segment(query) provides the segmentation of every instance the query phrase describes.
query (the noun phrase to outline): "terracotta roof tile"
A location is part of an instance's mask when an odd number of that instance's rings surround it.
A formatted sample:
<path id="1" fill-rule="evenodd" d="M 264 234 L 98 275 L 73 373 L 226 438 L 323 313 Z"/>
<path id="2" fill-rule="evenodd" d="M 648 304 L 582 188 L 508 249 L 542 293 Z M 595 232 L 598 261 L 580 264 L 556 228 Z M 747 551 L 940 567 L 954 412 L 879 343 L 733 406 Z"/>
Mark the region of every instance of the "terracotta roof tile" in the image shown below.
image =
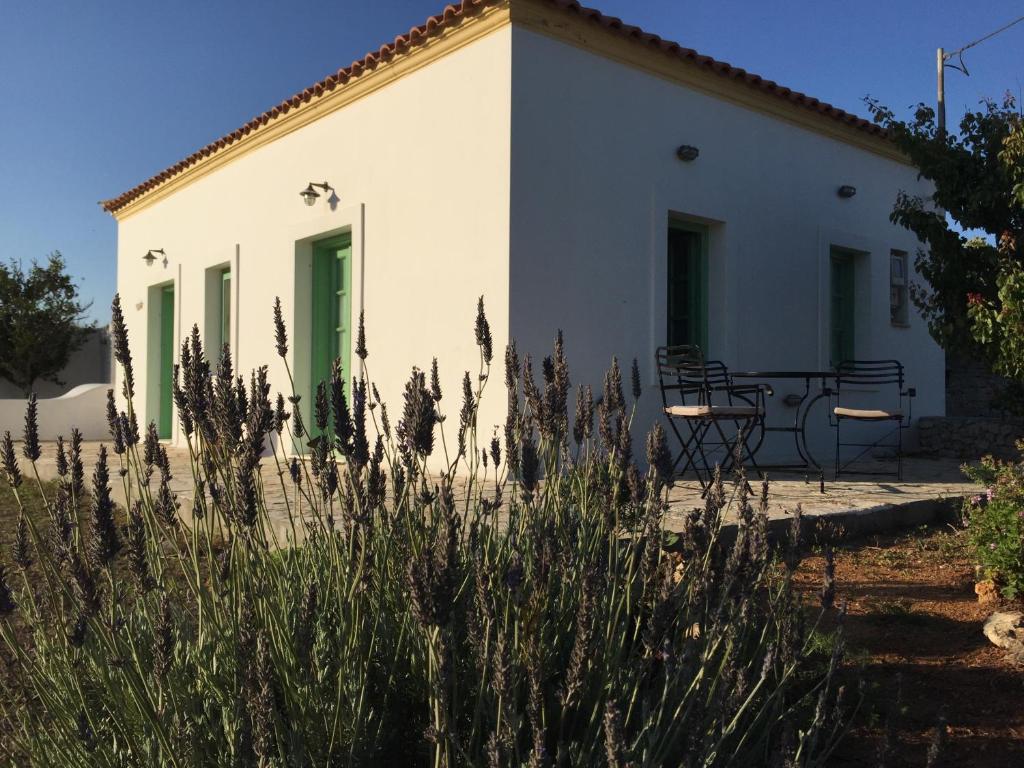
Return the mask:
<path id="1" fill-rule="evenodd" d="M 448 27 L 507 0 L 463 0 L 456 4 L 448 5 L 443 11 L 378 49 L 252 119 L 238 129 L 198 150 L 184 159 L 118 196 L 100 203 L 106 211 L 114 213 L 203 159 L 233 144 L 274 119 L 317 98 L 384 62 L 425 42 Z M 742 69 L 701 54 L 676 42 L 668 41 L 599 11 L 581 6 L 577 0 L 543 0 L 551 5 L 584 18 L 609 30 L 726 77 L 743 81 L 753 87 L 809 109 L 870 134 L 884 137 L 887 133 L 875 124 L 814 98 L 785 87 Z"/>

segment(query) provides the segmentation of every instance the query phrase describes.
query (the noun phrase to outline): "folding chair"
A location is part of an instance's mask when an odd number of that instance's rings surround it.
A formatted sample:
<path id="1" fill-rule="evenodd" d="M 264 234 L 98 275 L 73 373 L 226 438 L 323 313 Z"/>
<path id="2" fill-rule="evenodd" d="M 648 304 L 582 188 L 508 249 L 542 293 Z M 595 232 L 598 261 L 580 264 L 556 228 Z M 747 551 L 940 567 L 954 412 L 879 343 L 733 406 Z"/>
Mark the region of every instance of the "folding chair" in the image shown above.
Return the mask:
<path id="1" fill-rule="evenodd" d="M 685 459 L 679 475 L 693 469 L 704 492 L 708 488 L 712 466 L 708 458 L 708 448 L 723 448 L 727 453 L 721 467 L 727 471 L 737 461 L 743 464 L 745 455 L 757 467 L 747 442 L 751 429 L 764 415 L 764 386 L 757 384 L 737 386 L 732 384 L 726 365 L 717 361 L 705 361 L 699 347 L 691 345 L 659 347 L 657 354 L 660 387 L 664 412 L 680 444 L 680 451 L 674 462 L 674 470 Z M 734 429 L 730 438 L 723 428 L 723 422 L 731 422 Z M 681 426 L 687 430 L 685 437 Z"/>
<path id="2" fill-rule="evenodd" d="M 902 432 L 910 425 L 912 401 L 916 394 L 916 388 L 904 388 L 904 367 L 897 360 L 847 360 L 836 366 L 836 389 L 828 393 L 835 398 L 829 421 L 836 431 L 836 450 L 835 475 L 838 480 L 841 473 L 867 475 L 894 475 L 902 481 Z M 873 442 L 841 442 L 841 425 L 848 421 L 866 423 L 887 423 L 896 425 Z M 870 451 L 880 448 L 890 448 L 896 451 L 896 472 L 856 471 L 847 469 Z M 891 408 L 870 407 L 864 402 L 869 394 L 882 391 L 889 386 L 894 389 Z M 864 449 L 850 460 L 843 463 L 841 453 L 843 447 L 856 447 Z M 895 434 L 893 442 L 884 442 Z M 907 407 L 904 412 L 904 399 Z"/>

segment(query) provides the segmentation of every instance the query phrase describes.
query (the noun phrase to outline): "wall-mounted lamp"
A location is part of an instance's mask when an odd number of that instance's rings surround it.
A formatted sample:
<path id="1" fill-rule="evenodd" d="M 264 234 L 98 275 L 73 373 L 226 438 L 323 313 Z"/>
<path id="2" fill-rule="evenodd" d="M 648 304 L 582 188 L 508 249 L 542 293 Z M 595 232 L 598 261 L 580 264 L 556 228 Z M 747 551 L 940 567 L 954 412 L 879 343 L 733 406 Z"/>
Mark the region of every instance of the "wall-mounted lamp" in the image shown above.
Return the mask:
<path id="1" fill-rule="evenodd" d="M 142 257 L 148 266 L 151 266 L 157 258 L 157 255 L 163 256 L 166 262 L 166 256 L 164 250 L 162 249 L 151 249 Z"/>
<path id="2" fill-rule="evenodd" d="M 682 145 L 677 148 L 676 154 L 678 159 L 684 162 L 693 162 L 699 155 L 699 150 L 697 147 L 689 145 Z"/>
<path id="3" fill-rule="evenodd" d="M 854 197 L 856 195 L 857 191 L 855 187 L 851 185 L 843 185 L 838 188 L 837 193 L 840 198 L 847 199 Z"/>
<path id="4" fill-rule="evenodd" d="M 313 206 L 320 195 L 315 188 L 321 188 L 325 194 L 330 191 L 332 193 L 336 192 L 326 181 L 322 183 L 310 182 L 304 190 L 300 194 L 307 206 Z"/>

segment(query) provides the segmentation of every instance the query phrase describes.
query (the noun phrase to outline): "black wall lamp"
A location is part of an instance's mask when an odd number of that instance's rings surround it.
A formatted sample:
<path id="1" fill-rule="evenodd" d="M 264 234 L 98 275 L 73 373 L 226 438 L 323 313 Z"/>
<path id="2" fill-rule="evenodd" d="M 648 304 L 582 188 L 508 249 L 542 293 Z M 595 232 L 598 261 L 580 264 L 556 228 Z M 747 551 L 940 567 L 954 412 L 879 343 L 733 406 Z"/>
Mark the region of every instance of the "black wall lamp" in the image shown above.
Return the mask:
<path id="1" fill-rule="evenodd" d="M 697 147 L 690 145 L 682 145 L 677 148 L 676 154 L 678 159 L 684 162 L 693 162 L 699 155 L 699 150 Z"/>
<path id="2" fill-rule="evenodd" d="M 310 182 L 304 190 L 300 194 L 307 206 L 313 206 L 317 200 L 321 195 L 317 192 L 315 188 L 321 189 L 325 194 L 329 191 L 334 195 L 335 191 L 326 181 L 322 183 Z"/>
<path id="3" fill-rule="evenodd" d="M 162 249 L 149 249 L 143 258 L 147 265 L 150 266 L 156 261 L 158 255 L 163 256 L 166 263 L 166 256 L 164 250 Z"/>
<path id="4" fill-rule="evenodd" d="M 838 188 L 837 193 L 840 198 L 847 199 L 854 197 L 856 195 L 857 191 L 855 187 L 851 185 L 843 185 Z"/>

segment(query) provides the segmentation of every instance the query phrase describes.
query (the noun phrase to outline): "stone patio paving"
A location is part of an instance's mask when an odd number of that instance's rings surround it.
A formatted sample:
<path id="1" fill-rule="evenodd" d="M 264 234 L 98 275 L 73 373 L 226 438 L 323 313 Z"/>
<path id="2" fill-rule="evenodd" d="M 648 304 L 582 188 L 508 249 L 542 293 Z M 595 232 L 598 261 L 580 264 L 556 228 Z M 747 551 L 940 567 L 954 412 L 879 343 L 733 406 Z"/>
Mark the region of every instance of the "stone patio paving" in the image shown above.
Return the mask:
<path id="1" fill-rule="evenodd" d="M 897 483 L 894 477 L 845 476 L 838 481 L 825 480 L 825 493 L 820 492 L 816 477 L 808 484 L 801 475 L 779 473 L 770 477 L 769 516 L 774 520 L 785 520 L 797 504 L 801 504 L 805 515 L 842 519 L 844 526 L 851 520 L 870 518 L 869 530 L 915 524 L 929 520 L 959 503 L 959 499 L 976 492 L 976 488 L 963 477 L 957 461 L 949 459 L 931 459 L 911 456 L 904 459 L 904 480 Z M 666 521 L 669 528 L 679 529 L 686 512 L 702 504 L 699 487 L 693 479 L 678 480 L 670 495 L 670 510 Z M 169 450 L 174 478 L 170 486 L 178 496 L 183 511 L 189 510 L 193 484 L 186 450 L 173 448 Z M 264 487 L 272 518 L 285 522 L 287 515 L 284 494 L 273 458 L 269 456 L 263 463 Z M 55 443 L 43 444 L 43 454 L 38 465 L 43 480 L 55 478 Z M 84 443 L 83 456 L 89 478 L 100 443 Z M 116 500 L 123 504 L 123 492 L 116 474 L 116 457 L 112 457 L 112 483 Z M 759 484 L 751 480 L 755 493 L 759 493 Z M 285 488 L 291 488 L 291 481 L 285 477 Z"/>
<path id="2" fill-rule="evenodd" d="M 822 494 L 816 477 L 808 483 L 798 474 L 769 473 L 769 518 L 785 517 L 799 503 L 807 515 L 830 515 L 887 506 L 900 505 L 934 499 L 960 498 L 977 492 L 977 488 L 965 478 L 957 460 L 905 457 L 903 480 L 898 482 L 894 476 L 845 476 L 836 481 L 827 476 Z M 689 507 L 701 502 L 699 489 L 692 480 L 673 490 L 670 499 L 672 507 Z M 760 491 L 759 484 L 751 480 L 755 493 Z M 885 468 L 891 471 L 891 465 Z"/>

